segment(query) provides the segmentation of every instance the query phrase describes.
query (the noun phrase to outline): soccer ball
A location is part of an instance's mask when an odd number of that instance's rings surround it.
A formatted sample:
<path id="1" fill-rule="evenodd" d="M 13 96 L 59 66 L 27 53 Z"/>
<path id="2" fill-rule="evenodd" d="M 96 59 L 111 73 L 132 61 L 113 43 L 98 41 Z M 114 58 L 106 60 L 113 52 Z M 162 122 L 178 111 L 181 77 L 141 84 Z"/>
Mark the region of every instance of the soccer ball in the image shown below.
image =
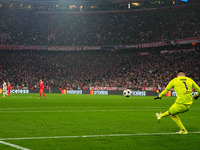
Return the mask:
<path id="1" fill-rule="evenodd" d="M 131 90 L 127 89 L 123 91 L 123 95 L 126 97 L 130 97 L 131 95 Z"/>

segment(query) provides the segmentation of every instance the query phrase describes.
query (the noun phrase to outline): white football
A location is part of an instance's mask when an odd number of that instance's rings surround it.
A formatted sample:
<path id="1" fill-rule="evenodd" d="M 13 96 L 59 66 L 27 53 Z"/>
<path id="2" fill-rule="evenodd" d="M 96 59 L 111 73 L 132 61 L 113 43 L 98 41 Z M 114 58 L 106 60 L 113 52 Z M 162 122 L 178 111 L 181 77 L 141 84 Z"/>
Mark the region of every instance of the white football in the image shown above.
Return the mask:
<path id="1" fill-rule="evenodd" d="M 131 95 L 131 90 L 127 89 L 123 91 L 123 95 L 126 97 L 130 97 Z"/>

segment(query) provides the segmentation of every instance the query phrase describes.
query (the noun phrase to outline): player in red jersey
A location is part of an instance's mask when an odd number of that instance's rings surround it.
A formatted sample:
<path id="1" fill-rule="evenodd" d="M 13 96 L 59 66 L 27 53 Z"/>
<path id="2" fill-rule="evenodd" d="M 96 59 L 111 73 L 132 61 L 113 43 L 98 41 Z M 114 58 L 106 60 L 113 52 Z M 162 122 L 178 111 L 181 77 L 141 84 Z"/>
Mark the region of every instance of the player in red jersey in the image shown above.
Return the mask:
<path id="1" fill-rule="evenodd" d="M 7 88 L 8 92 L 7 95 L 8 97 L 11 93 L 10 94 L 11 86 L 10 82 L 8 82 L 8 86 Z"/>
<path id="2" fill-rule="evenodd" d="M 46 95 L 44 93 L 44 84 L 42 80 L 40 78 L 40 88 L 39 86 L 40 90 L 39 93 L 40 91 L 39 98 L 40 99 L 42 93 L 46 100 Z"/>

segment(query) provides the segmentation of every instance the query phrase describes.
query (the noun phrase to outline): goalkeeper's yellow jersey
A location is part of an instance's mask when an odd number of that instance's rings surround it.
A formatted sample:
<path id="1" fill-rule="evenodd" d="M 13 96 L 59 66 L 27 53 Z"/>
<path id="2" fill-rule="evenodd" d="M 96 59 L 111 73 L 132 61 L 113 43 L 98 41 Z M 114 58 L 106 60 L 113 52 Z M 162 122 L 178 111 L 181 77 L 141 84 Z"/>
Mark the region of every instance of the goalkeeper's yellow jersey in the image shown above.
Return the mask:
<path id="1" fill-rule="evenodd" d="M 191 78 L 182 76 L 177 76 L 179 77 L 172 79 L 174 80 L 171 80 L 167 86 L 164 91 L 163 90 L 159 96 L 160 97 L 161 97 L 167 93 L 170 89 L 174 87 L 174 89 L 177 95 L 177 99 L 176 99 L 175 103 L 182 104 L 191 104 L 193 103 L 192 92 L 192 88 L 193 88 L 197 91 L 197 95 L 198 97 L 200 93 L 200 89 L 199 87 Z"/>

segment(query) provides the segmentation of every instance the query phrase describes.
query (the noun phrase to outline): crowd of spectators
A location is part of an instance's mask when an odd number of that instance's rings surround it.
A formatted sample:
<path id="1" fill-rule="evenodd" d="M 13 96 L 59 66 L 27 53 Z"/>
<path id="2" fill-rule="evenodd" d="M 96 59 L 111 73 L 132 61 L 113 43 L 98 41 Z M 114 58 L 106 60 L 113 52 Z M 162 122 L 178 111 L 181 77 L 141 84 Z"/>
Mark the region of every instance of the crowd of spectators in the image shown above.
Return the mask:
<path id="1" fill-rule="evenodd" d="M 0 45 L 4 44 L 21 45 L 42 45 L 71 46 L 78 46 L 109 45 L 146 43 L 167 40 L 173 40 L 191 37 L 196 37 L 200 36 L 200 4 L 196 4 L 183 7 L 183 6 L 168 8 L 159 8 L 151 10 L 146 9 L 146 10 L 113 12 L 71 13 L 43 13 L 32 10 L 18 9 L 20 10 L 11 10 L 3 8 L 0 8 Z"/>
<path id="2" fill-rule="evenodd" d="M 162 8 L 150 10 L 126 11 L 74 13 L 41 13 L 34 10 L 16 9 L 11 10 L 0 7 L 0 45 L 37 45 L 46 46 L 50 45 L 63 46 L 79 46 L 108 45 L 120 45 L 144 43 L 155 42 L 165 40 L 173 40 L 200 36 L 200 4 L 168 8 Z M 174 77 L 178 69 L 182 69 L 200 85 L 200 52 L 181 53 L 161 55 L 162 54 L 151 54 L 148 56 L 141 56 L 137 53 L 127 50 L 122 51 L 107 51 L 51 52 L 44 52 L 40 51 L 26 52 L 23 51 L 13 52 L 4 51 L 0 52 L 0 82 L 4 79 L 11 82 L 12 86 L 27 86 L 30 88 L 37 88 L 39 79 L 43 79 L 46 85 L 53 87 L 59 87 L 63 88 L 68 87 L 87 89 L 92 86 L 101 87 L 154 87 L 158 84 L 164 86 Z"/>
<path id="3" fill-rule="evenodd" d="M 97 87 L 129 87 L 133 88 L 148 87 L 154 87 L 158 84 L 165 86 L 169 81 L 175 77 L 177 70 L 181 69 L 185 71 L 187 75 L 195 80 L 200 86 L 200 52 L 187 52 L 168 54 L 151 54 L 148 56 L 142 56 L 135 52 L 129 51 L 114 51 L 116 52 L 109 51 L 67 52 L 41 52 L 43 51 L 35 52 L 14 52 L 2 51 L 0 54 L 0 66 L 1 64 L 0 73 L 0 81 L 5 80 L 10 81 L 14 87 L 21 86 L 27 86 L 30 88 L 37 88 L 39 83 L 39 79 L 43 79 L 46 85 L 50 87 L 57 87 L 64 88 L 69 87 L 87 89 L 92 86 Z"/>

